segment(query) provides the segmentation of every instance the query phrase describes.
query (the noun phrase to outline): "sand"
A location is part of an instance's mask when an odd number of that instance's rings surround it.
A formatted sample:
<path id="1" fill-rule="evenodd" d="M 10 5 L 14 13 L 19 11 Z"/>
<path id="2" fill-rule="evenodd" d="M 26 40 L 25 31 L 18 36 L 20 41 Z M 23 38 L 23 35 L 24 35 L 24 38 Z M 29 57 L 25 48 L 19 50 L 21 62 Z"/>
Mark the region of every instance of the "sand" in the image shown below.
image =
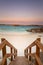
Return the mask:
<path id="1" fill-rule="evenodd" d="M 43 33 L 39 33 L 38 35 L 38 33 L 34 33 L 24 32 L 17 32 L 19 33 L 15 32 L 11 32 L 7 33 L 8 32 L 4 33 L 6 32 L 2 33 L 0 33 L 0 41 L 1 43 L 1 38 L 5 38 L 7 40 L 14 46 L 18 49 L 18 56 L 24 56 L 24 49 L 29 45 L 35 40 L 40 37 L 41 39 L 41 44 L 43 41 Z M 10 53 L 10 49 L 11 48 L 7 47 L 7 53 Z M 34 46 L 32 49 L 32 52 L 35 52 L 36 51 Z M 0 56 L 2 52 L 0 50 Z M 8 50 L 9 48 L 9 52 Z"/>

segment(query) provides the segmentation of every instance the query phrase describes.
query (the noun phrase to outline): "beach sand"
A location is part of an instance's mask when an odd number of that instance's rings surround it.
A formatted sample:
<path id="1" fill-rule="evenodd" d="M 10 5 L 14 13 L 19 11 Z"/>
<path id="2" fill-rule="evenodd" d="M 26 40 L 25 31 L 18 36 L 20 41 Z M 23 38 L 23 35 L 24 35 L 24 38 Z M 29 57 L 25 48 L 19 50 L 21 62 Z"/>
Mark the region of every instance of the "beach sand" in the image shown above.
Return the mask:
<path id="1" fill-rule="evenodd" d="M 43 32 L 42 35 L 41 33 L 37 34 L 39 33 L 35 33 L 23 32 L 19 33 L 21 32 L 16 33 L 18 32 L 14 32 L 12 33 L 0 33 L 0 41 L 1 43 L 1 38 L 4 38 L 9 41 L 12 45 L 18 49 L 18 56 L 24 56 L 24 49 L 28 46 L 35 40 L 40 37 L 39 36 L 40 34 L 42 37 L 41 38 L 41 42 L 43 42 Z M 9 52 L 10 53 L 10 49 L 11 48 L 7 47 L 7 53 Z M 32 52 L 35 52 L 35 47 L 33 47 Z M 9 50 L 8 52 L 8 48 Z M 0 51 L 0 53 L 1 53 L 1 52 Z"/>

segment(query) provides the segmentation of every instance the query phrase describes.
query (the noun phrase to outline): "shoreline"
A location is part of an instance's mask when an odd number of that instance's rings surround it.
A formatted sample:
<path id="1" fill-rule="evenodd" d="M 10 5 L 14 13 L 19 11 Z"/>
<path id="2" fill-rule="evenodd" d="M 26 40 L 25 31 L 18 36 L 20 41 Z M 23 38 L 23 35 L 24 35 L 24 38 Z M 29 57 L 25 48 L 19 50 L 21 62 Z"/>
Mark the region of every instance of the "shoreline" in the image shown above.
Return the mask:
<path id="1" fill-rule="evenodd" d="M 14 36 L 25 36 L 30 35 L 28 36 L 33 35 L 43 35 L 43 31 L 42 33 L 37 33 L 33 32 L 35 33 L 31 32 L 25 32 L 27 31 L 23 32 L 2 32 L 4 33 L 0 32 L 0 36 L 4 35 L 5 37 L 5 35 Z"/>

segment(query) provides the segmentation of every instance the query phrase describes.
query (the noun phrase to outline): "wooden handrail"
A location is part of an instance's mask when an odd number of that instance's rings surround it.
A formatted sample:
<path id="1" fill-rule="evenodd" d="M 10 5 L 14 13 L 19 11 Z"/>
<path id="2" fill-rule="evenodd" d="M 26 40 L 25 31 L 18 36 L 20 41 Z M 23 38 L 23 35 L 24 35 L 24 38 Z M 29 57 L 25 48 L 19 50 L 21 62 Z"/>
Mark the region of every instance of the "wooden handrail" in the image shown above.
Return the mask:
<path id="1" fill-rule="evenodd" d="M 43 44 L 41 43 L 37 44 L 36 42 L 36 44 L 43 52 Z"/>
<path id="2" fill-rule="evenodd" d="M 11 48 L 15 48 L 13 49 L 18 50 L 5 39 L 0 45 L 0 50 L 6 45 Z"/>
<path id="3" fill-rule="evenodd" d="M 5 43 L 5 39 L 0 45 L 0 51 L 6 44 Z"/>
<path id="4" fill-rule="evenodd" d="M 35 41 L 24 50 L 25 57 L 28 58 L 29 55 L 29 59 L 31 62 L 31 56 L 34 56 L 36 59 L 36 65 L 43 65 L 41 62 L 40 57 L 40 49 L 41 49 L 43 53 L 43 44 L 41 44 L 41 39 L 39 38 L 38 37 Z M 36 46 L 36 53 L 31 53 L 31 50 L 33 46 Z M 27 51 L 29 48 L 29 52 Z"/>
<path id="5" fill-rule="evenodd" d="M 29 45 L 25 50 L 36 45 L 38 44 L 36 43 L 40 41 L 40 38 L 37 38 L 34 42 Z"/>
<path id="6" fill-rule="evenodd" d="M 2 60 L 1 65 L 7 65 L 7 58 L 11 56 L 11 60 L 12 62 L 13 58 L 14 55 L 14 59 L 17 55 L 17 49 L 5 39 L 3 38 L 1 39 L 0 50 L 2 50 L 3 59 Z M 6 51 L 6 50 L 6 46 L 10 47 L 11 51 L 12 52 L 7 54 Z M 14 54 L 12 50 L 14 49 Z"/>
<path id="7" fill-rule="evenodd" d="M 6 40 L 5 41 L 7 46 L 8 46 L 15 49 L 16 51 L 17 49 L 15 47 Z"/>
<path id="8" fill-rule="evenodd" d="M 40 41 L 38 39 L 41 39 L 39 38 L 32 43 L 32 44 L 28 46 L 25 50 L 32 47 L 36 45 L 43 51 L 43 44 L 38 42 Z"/>

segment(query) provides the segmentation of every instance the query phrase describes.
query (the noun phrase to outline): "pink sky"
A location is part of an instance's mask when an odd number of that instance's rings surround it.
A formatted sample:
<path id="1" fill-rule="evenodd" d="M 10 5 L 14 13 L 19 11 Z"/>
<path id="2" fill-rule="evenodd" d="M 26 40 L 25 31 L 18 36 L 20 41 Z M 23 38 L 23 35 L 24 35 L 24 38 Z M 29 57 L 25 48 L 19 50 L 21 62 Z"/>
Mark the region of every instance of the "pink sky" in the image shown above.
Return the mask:
<path id="1" fill-rule="evenodd" d="M 36 0 L 31 1 L 33 0 L 0 0 L 0 24 L 21 24 L 25 25 L 36 24 L 40 24 L 38 25 L 43 24 L 43 0 L 38 0 L 40 1 Z"/>

